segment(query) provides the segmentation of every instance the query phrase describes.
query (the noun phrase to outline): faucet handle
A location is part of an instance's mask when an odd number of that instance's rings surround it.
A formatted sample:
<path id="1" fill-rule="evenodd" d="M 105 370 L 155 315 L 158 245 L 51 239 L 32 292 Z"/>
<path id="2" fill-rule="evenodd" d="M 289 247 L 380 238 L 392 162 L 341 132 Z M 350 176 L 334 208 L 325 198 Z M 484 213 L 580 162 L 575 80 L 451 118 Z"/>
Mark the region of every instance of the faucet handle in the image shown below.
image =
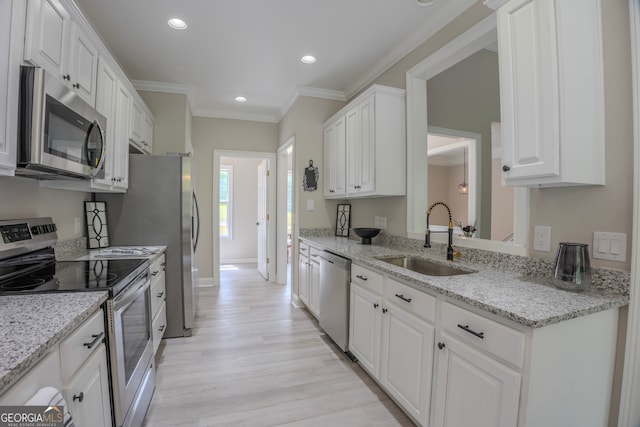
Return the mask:
<path id="1" fill-rule="evenodd" d="M 453 245 L 452 244 L 453 252 L 453 257 L 455 258 L 459 258 L 461 257 L 461 253 L 457 247 Z"/>

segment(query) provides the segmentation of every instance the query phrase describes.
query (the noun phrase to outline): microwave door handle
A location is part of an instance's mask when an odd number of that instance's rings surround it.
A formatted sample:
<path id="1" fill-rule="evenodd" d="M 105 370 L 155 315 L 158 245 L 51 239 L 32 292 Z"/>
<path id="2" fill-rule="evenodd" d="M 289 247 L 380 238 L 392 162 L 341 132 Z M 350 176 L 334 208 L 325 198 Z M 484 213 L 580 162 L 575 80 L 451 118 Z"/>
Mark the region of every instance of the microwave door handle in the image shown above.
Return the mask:
<path id="1" fill-rule="evenodd" d="M 99 173 L 102 168 L 105 161 L 106 144 L 105 133 L 101 128 L 97 120 L 94 120 L 88 130 L 85 137 L 85 154 L 88 161 L 89 157 L 89 136 L 93 127 L 95 127 L 99 133 L 102 142 L 101 147 L 101 151 L 98 164 L 93 170 L 92 177 Z"/>

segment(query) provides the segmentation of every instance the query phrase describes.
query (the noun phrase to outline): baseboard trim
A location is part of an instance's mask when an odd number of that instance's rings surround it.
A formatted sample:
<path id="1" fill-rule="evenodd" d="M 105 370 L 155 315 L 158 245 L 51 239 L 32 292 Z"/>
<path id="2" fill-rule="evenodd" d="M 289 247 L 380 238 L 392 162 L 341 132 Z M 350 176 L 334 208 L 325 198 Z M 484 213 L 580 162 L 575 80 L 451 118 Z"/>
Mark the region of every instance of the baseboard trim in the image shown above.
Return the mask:
<path id="1" fill-rule="evenodd" d="M 213 277 L 206 277 L 202 278 L 198 278 L 197 283 L 198 287 L 211 287 L 215 286 Z"/>
<path id="2" fill-rule="evenodd" d="M 222 259 L 220 260 L 220 264 L 238 264 L 253 263 L 257 263 L 259 259 L 255 258 L 248 259 L 246 258 L 240 258 L 238 259 Z"/>

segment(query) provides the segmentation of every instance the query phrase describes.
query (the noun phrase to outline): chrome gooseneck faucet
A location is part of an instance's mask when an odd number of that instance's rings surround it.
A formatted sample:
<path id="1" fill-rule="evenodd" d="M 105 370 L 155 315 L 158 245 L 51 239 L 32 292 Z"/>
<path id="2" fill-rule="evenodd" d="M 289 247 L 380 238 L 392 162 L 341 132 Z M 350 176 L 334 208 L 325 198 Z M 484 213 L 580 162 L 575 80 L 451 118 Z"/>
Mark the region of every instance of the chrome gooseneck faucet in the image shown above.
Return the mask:
<path id="1" fill-rule="evenodd" d="M 447 204 L 439 201 L 432 204 L 429 208 L 426 213 L 426 231 L 424 248 L 431 248 L 430 237 L 430 233 L 444 233 L 444 231 L 431 231 L 429 228 L 429 217 L 433 208 L 438 205 L 444 206 L 447 210 L 449 219 L 447 232 L 448 234 L 447 260 L 452 261 L 454 257 L 453 242 L 452 235 L 453 237 L 453 225 L 452 220 L 451 211 Z"/>

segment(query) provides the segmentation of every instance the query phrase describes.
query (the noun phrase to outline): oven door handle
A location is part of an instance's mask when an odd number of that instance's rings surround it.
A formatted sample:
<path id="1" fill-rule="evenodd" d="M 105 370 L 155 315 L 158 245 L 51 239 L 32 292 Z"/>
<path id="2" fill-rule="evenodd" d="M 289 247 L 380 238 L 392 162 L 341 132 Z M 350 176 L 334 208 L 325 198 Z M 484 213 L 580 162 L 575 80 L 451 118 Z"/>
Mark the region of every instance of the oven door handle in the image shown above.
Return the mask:
<path id="1" fill-rule="evenodd" d="M 133 283 L 126 288 L 123 292 L 114 298 L 113 303 L 114 312 L 119 313 L 122 311 L 141 294 L 147 291 L 150 285 L 149 274 L 149 270 L 146 270 L 143 274 L 133 281 Z"/>

